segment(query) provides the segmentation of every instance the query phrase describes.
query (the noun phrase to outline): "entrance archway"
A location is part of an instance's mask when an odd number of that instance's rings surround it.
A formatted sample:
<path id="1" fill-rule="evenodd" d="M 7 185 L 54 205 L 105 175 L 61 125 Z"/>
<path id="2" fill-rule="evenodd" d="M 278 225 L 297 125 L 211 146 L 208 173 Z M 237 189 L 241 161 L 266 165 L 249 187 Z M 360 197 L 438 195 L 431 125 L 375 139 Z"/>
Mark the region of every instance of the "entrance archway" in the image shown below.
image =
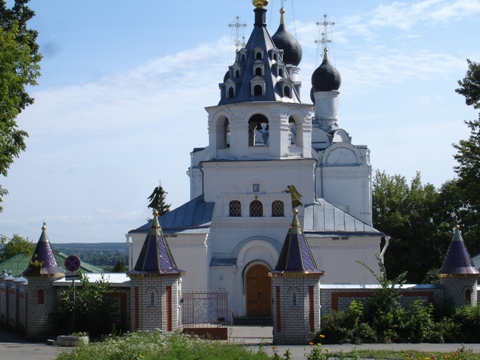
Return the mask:
<path id="1" fill-rule="evenodd" d="M 269 270 L 265 265 L 257 264 L 249 268 L 246 274 L 246 290 L 247 312 L 247 316 L 271 316 L 271 279 L 268 275 Z"/>

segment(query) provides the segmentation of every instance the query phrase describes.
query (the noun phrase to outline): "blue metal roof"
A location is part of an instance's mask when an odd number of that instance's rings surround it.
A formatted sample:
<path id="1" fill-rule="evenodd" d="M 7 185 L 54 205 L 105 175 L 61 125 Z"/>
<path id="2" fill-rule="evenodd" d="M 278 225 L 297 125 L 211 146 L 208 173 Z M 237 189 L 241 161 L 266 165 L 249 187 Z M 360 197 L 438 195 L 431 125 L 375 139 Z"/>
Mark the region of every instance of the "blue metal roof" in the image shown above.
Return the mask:
<path id="1" fill-rule="evenodd" d="M 202 195 L 198 197 L 165 214 L 159 218 L 160 225 L 164 233 L 169 233 L 198 228 L 209 228 L 213 216 L 214 202 L 205 202 Z M 147 233 L 151 226 L 151 222 L 149 222 L 136 229 L 130 231 L 129 233 Z"/>
<path id="2" fill-rule="evenodd" d="M 325 199 L 317 198 L 314 203 L 305 205 L 304 212 L 304 234 L 338 235 L 375 236 L 381 236 L 386 235 L 371 226 L 358 219 L 339 208 L 328 202 Z"/>

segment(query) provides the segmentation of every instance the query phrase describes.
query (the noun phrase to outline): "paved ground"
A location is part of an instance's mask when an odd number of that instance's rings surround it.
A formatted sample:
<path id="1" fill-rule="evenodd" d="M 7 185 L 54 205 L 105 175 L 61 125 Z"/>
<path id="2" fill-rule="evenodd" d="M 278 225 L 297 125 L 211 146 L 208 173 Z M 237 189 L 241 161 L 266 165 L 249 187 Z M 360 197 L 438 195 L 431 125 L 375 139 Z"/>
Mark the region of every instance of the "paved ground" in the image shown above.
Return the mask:
<path id="1" fill-rule="evenodd" d="M 54 359 L 60 350 L 58 347 L 49 345 L 45 343 L 33 343 L 25 341 L 23 335 L 0 328 L 0 359 L 18 360 L 22 359 L 46 360 L 50 360 Z M 241 343 L 255 351 L 261 346 L 271 355 L 274 350 L 271 345 L 272 339 L 272 327 L 252 327 L 234 326 L 229 328 L 229 335 L 230 341 Z M 339 351 L 348 352 L 354 349 L 384 349 L 407 350 L 414 350 L 448 352 L 453 352 L 458 350 L 463 344 L 373 344 L 353 345 L 349 344 L 339 345 L 325 345 L 333 352 Z M 310 346 L 277 346 L 275 350 L 282 356 L 288 348 L 292 355 L 291 360 L 305 360 L 305 354 L 310 351 Z M 470 349 L 474 352 L 479 354 L 480 360 L 480 343 L 476 344 L 466 344 L 464 349 Z"/>

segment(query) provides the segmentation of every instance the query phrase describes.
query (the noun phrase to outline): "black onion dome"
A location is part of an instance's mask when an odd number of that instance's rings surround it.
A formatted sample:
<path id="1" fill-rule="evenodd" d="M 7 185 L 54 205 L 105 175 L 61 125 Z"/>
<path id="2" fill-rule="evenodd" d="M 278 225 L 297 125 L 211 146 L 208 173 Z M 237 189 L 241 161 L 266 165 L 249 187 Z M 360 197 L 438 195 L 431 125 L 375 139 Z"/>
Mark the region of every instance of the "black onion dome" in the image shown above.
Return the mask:
<path id="1" fill-rule="evenodd" d="M 225 75 L 224 76 L 223 81 L 224 83 L 228 80 L 230 79 L 230 71 L 227 71 Z"/>
<path id="2" fill-rule="evenodd" d="M 284 15 L 285 11 L 283 7 L 280 11 L 281 13 L 281 21 L 276 33 L 271 37 L 276 47 L 284 51 L 283 56 L 283 62 L 286 64 L 291 64 L 295 66 L 299 65 L 302 59 L 302 49 L 300 44 L 288 31 L 284 23 Z"/>
<path id="3" fill-rule="evenodd" d="M 311 77 L 311 81 L 314 91 L 329 91 L 338 90 L 341 84 L 341 78 L 340 74 L 337 69 L 332 66 L 328 60 L 327 50 L 325 47 L 324 55 L 324 59 L 322 63 L 314 72 Z"/>

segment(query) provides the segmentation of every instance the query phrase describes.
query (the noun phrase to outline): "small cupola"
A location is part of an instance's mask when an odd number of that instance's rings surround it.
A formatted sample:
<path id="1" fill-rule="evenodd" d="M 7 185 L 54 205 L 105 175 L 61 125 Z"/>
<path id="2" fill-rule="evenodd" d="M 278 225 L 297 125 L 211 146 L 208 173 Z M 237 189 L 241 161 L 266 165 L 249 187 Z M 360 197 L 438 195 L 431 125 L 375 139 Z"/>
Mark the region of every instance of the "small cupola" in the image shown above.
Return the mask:
<path id="1" fill-rule="evenodd" d="M 137 261 L 134 270 L 130 271 L 127 275 L 144 275 L 142 274 L 157 275 L 182 274 L 183 270 L 178 269 L 167 242 L 166 241 L 158 220 L 158 213 L 155 209 L 154 214 L 150 229 L 147 235 Z"/>
<path id="2" fill-rule="evenodd" d="M 302 59 L 302 48 L 300 44 L 288 31 L 285 25 L 284 16 L 285 10 L 283 7 L 280 9 L 281 17 L 280 24 L 276 32 L 272 37 L 272 39 L 276 47 L 283 50 L 283 62 L 286 64 L 290 64 L 295 66 L 299 65 Z"/>
<path id="3" fill-rule="evenodd" d="M 337 69 L 330 64 L 328 57 L 328 50 L 326 47 L 324 50 L 324 57 L 323 61 L 319 67 L 315 70 L 311 77 L 312 89 L 313 92 L 322 91 L 336 91 L 340 88 L 341 82 L 341 78 L 340 74 Z"/>
<path id="4" fill-rule="evenodd" d="M 287 234 L 277 263 L 275 269 L 270 272 L 273 276 L 287 273 L 310 274 L 316 274 L 323 275 L 324 271 L 318 269 L 310 248 L 302 231 L 298 218 L 298 210 L 294 209 L 293 212 L 293 219 Z"/>
<path id="5" fill-rule="evenodd" d="M 437 276 L 441 278 L 444 277 L 477 277 L 480 273 L 478 269 L 475 266 L 466 247 L 458 227 L 457 227 L 444 260 L 442 267 L 437 272 Z"/>
<path id="6" fill-rule="evenodd" d="M 28 267 L 22 272 L 22 276 L 28 276 L 55 275 L 64 274 L 65 270 L 60 267 L 56 259 L 52 248 L 46 232 L 46 224 L 44 221 L 42 228 L 42 232 L 38 242 L 37 243 Z"/>

